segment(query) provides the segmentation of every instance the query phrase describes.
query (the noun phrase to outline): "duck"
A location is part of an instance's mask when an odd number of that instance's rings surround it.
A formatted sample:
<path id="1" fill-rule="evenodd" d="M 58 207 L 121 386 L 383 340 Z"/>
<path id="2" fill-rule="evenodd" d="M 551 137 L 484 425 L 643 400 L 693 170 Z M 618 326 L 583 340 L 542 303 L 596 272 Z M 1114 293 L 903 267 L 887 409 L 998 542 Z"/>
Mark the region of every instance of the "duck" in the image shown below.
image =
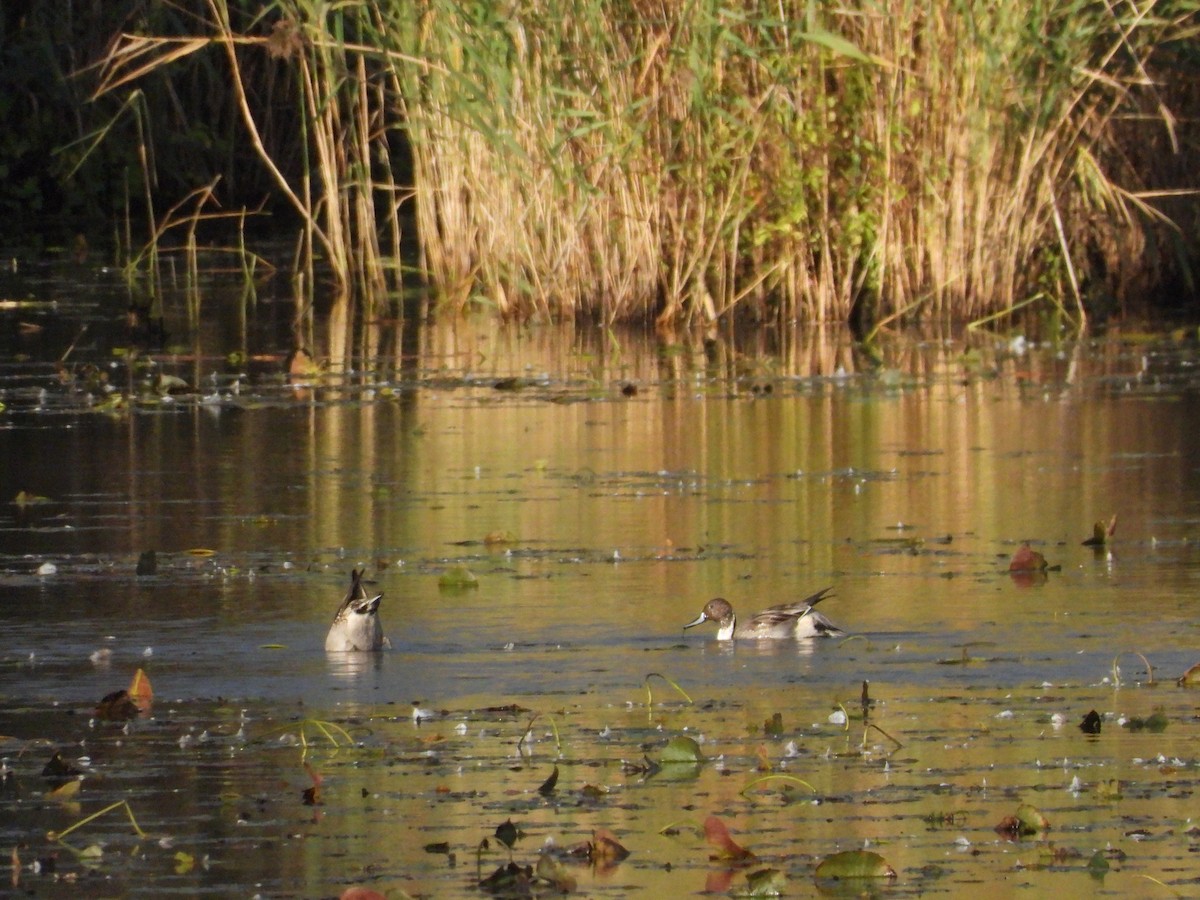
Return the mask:
<path id="1" fill-rule="evenodd" d="M 351 586 L 339 607 L 326 637 L 325 648 L 326 652 L 375 651 L 390 648 L 390 642 L 384 635 L 378 611 L 383 594 L 369 596 L 361 581 L 366 569 L 351 571 Z"/>
<path id="2" fill-rule="evenodd" d="M 829 596 L 833 588 L 827 587 L 800 601 L 773 606 L 758 613 L 739 628 L 732 605 L 724 598 L 718 597 L 708 601 L 696 619 L 685 625 L 685 629 L 711 621 L 717 622 L 717 639 L 721 641 L 740 639 L 807 639 L 819 637 L 837 637 L 846 633 L 813 607 Z"/>

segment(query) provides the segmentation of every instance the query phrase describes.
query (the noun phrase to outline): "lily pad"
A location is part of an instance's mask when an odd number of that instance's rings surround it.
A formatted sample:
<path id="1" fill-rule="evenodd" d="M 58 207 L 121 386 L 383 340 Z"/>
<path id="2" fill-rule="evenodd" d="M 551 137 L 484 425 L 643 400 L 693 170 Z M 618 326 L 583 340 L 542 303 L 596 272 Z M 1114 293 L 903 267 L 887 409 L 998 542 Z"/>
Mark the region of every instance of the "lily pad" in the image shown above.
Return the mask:
<path id="1" fill-rule="evenodd" d="M 702 762 L 704 758 L 698 743 L 692 738 L 685 736 L 676 736 L 670 740 L 663 750 L 660 760 L 661 764 L 677 764 L 681 763 L 694 764 Z"/>
<path id="2" fill-rule="evenodd" d="M 896 878 L 896 872 L 883 857 L 873 851 L 861 850 L 839 852 L 827 857 L 819 863 L 814 873 L 817 879 L 839 879 Z"/>
<path id="3" fill-rule="evenodd" d="M 765 868 L 747 874 L 745 887 L 734 892 L 734 896 L 743 897 L 776 897 L 781 896 L 787 881 L 785 873 L 780 870 L 772 868 Z"/>
<path id="4" fill-rule="evenodd" d="M 998 832 L 1015 836 L 1028 836 L 1042 833 L 1050 829 L 1050 824 L 1047 818 L 1035 807 L 1029 804 L 1022 804 L 1018 809 L 1015 816 L 1007 817 L 994 829 Z"/>
<path id="5" fill-rule="evenodd" d="M 440 590 L 458 591 L 478 588 L 479 584 L 477 577 L 465 566 L 458 565 L 451 568 L 440 576 L 438 585 Z"/>
<path id="6" fill-rule="evenodd" d="M 758 859 L 752 851 L 742 847 L 734 841 L 726 825 L 717 816 L 709 816 L 704 823 L 706 841 L 717 850 L 709 859 L 741 864 L 750 864 Z"/>

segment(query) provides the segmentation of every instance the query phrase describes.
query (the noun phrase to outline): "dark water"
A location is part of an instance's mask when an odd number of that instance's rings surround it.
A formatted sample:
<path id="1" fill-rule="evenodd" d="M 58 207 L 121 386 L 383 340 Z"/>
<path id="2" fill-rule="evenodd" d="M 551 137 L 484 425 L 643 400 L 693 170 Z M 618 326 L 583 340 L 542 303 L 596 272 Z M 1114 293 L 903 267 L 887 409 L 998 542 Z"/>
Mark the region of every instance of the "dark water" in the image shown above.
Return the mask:
<path id="1" fill-rule="evenodd" d="M 699 827 L 711 813 L 805 896 L 821 856 L 870 843 L 900 874 L 888 893 L 1143 894 L 1156 879 L 1184 895 L 1198 889 L 1196 694 L 1172 681 L 1199 659 L 1200 491 L 1195 335 L 1119 336 L 1032 346 L 1002 335 L 885 341 L 882 367 L 867 367 L 843 332 L 716 334 L 710 342 L 546 327 L 503 329 L 486 319 L 427 325 L 378 320 L 361 330 L 374 352 L 299 385 L 284 378 L 291 301 L 263 296 L 246 314 L 214 292 L 202 327 L 190 331 L 175 308 L 169 345 L 129 367 L 120 284 L 37 272 L 6 283 L 0 342 L 0 751 L 13 778 L 0 798 L 0 844 L 20 849 L 14 892 L 240 896 L 334 896 L 351 883 L 398 895 L 476 895 L 476 882 L 510 859 L 491 833 L 510 817 L 527 833 L 511 858 L 532 865 L 547 839 L 568 847 L 607 827 L 634 853 L 612 870 L 574 866 L 578 894 L 619 896 L 737 890 L 745 876 L 711 861 Z M 743 615 L 833 585 L 823 610 L 853 636 L 816 644 L 718 645 L 711 629 L 680 630 L 711 596 L 725 595 Z M 324 634 L 354 566 L 368 569 L 394 649 L 377 655 L 325 655 Z M 96 702 L 142 667 L 155 687 L 153 711 L 126 724 L 93 720 Z M 709 762 L 679 779 L 642 771 L 670 736 L 696 735 Z M 1006 842 L 991 829 L 1023 801 L 1040 807 L 1053 824 L 1048 838 Z M 56 748 L 87 772 L 77 799 L 50 799 L 40 770 Z M 1027 540 L 1055 567 L 1039 578 L 1010 577 L 1007 560 Z M 149 837 L 139 839 L 120 808 L 55 843 L 45 835 L 123 800 Z M 864 679 L 875 702 L 869 724 L 830 722 L 831 713 L 858 715 Z M 475 589 L 445 591 L 438 580 L 461 564 L 479 579 Z M 743 794 L 765 764 L 810 783 L 816 793 L 779 778 Z M 1116 536 L 1098 551 L 1080 542 L 1116 513 Z M 1085 736 L 1076 726 L 1093 707 L 1105 717 L 1101 735 Z M 322 779 L 318 804 L 304 805 L 308 766 Z M 151 386 L 157 371 L 185 382 L 169 397 Z M 317 357 L 339 345 L 317 318 Z M 138 555 L 154 550 L 157 574 L 137 576 Z M 536 792 L 556 763 L 561 779 L 549 797 Z M 1166 730 L 1129 728 L 1159 711 Z M 1098 849 L 1110 867 L 1105 875 L 1085 868 Z M 418 728 L 412 701 L 439 714 Z M 446 841 L 454 859 L 424 846 Z"/>

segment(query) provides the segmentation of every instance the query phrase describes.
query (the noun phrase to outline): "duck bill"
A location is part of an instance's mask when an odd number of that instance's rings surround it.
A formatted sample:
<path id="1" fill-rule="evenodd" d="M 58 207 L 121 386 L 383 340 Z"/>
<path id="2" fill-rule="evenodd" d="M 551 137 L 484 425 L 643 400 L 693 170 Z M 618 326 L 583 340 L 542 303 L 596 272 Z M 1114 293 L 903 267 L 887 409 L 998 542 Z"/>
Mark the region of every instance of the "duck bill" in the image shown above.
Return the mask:
<path id="1" fill-rule="evenodd" d="M 705 613 L 701 612 L 701 614 L 694 620 L 683 626 L 684 630 L 701 624 L 708 620 Z"/>

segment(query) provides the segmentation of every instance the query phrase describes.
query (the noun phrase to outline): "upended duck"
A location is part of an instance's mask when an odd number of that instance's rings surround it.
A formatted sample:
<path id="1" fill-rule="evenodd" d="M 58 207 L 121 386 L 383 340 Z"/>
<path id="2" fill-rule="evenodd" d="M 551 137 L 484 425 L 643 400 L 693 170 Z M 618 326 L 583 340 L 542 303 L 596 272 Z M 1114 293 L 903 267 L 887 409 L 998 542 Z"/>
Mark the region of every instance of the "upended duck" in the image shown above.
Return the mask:
<path id="1" fill-rule="evenodd" d="M 829 596 L 832 589 L 827 587 L 800 601 L 773 606 L 755 615 L 740 627 L 732 606 L 726 599 L 718 597 L 708 601 L 696 619 L 685 625 L 685 629 L 711 621 L 717 622 L 717 639 L 723 641 L 738 639 L 807 639 L 821 637 L 837 637 L 846 633 L 813 607 Z"/>
<path id="2" fill-rule="evenodd" d="M 384 635 L 378 611 L 383 594 L 369 596 L 361 581 L 365 570 L 351 570 L 352 583 L 335 616 L 326 638 L 325 647 L 326 652 L 361 651 L 377 651 L 391 647 L 390 642 Z"/>

